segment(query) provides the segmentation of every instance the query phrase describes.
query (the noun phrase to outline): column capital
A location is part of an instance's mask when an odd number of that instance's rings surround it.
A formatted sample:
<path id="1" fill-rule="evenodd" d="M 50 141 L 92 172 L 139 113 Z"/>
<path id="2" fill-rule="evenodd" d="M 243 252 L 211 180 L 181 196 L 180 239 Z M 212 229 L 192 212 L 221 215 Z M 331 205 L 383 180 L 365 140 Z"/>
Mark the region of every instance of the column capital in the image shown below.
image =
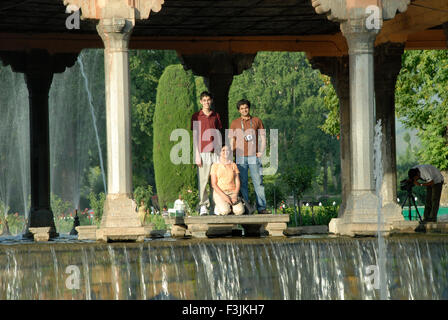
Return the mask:
<path id="1" fill-rule="evenodd" d="M 158 12 L 160 11 L 164 0 L 147 0 L 143 1 L 135 0 L 130 1 L 128 0 L 64 0 L 63 2 L 66 7 L 67 5 L 67 11 L 75 11 L 81 9 L 82 14 L 81 19 L 93 19 L 98 20 L 115 17 L 121 17 L 125 19 L 129 19 L 134 24 L 136 19 L 147 19 L 149 16 L 151 11 Z"/>
<path id="2" fill-rule="evenodd" d="M 131 20 L 122 18 L 112 17 L 114 18 L 109 18 L 101 19 L 97 26 L 97 31 L 103 41 L 106 50 L 121 51 L 126 50 L 127 52 L 129 42 L 134 26 Z"/>
<path id="3" fill-rule="evenodd" d="M 374 49 L 373 43 L 383 24 L 383 21 L 393 19 L 397 12 L 405 12 L 410 4 L 410 0 L 311 0 L 317 14 L 326 14 L 329 20 L 340 22 L 341 31 L 347 40 L 350 54 L 372 53 Z M 371 7 L 376 7 L 379 11 L 375 12 Z M 375 22 L 373 26 L 371 22 Z"/>
<path id="4" fill-rule="evenodd" d="M 395 83 L 400 72 L 402 67 L 402 56 L 404 52 L 405 44 L 403 43 L 392 43 L 388 42 L 375 47 L 375 53 L 374 57 L 375 61 L 375 78 L 376 90 L 388 90 L 395 91 Z M 388 85 L 378 85 L 382 83 L 388 83 Z"/>
<path id="5" fill-rule="evenodd" d="M 448 22 L 447 22 L 443 24 L 443 27 L 447 42 L 447 47 L 448 45 Z"/>
<path id="6" fill-rule="evenodd" d="M 212 75 L 221 74 L 227 74 L 232 76 L 241 74 L 245 70 L 251 67 L 256 54 L 233 53 L 217 51 L 214 52 L 197 54 L 185 54 L 179 53 L 180 60 L 186 70 L 191 69 L 194 74 L 208 78 Z"/>
<path id="7" fill-rule="evenodd" d="M 335 57 L 328 57 L 322 56 L 320 57 L 314 57 L 309 60 L 311 65 L 313 69 L 318 69 L 321 73 L 326 75 L 330 77 L 332 84 L 335 89 L 337 94 L 340 99 L 349 99 L 349 56 Z"/>
<path id="8" fill-rule="evenodd" d="M 25 73 L 29 72 L 58 73 L 64 72 L 66 68 L 72 67 L 76 62 L 79 52 L 73 53 L 63 53 L 51 54 L 44 49 L 32 49 L 29 51 L 0 51 L 0 60 L 2 60 L 4 66 L 11 66 L 11 69 L 15 72 Z"/>
<path id="9" fill-rule="evenodd" d="M 409 0 L 311 0 L 313 6 L 317 14 L 326 14 L 329 20 L 342 22 L 349 20 L 362 18 L 366 13 L 365 9 L 370 6 L 377 6 L 381 11 L 380 18 L 383 20 L 389 20 L 394 18 L 397 12 L 401 13 L 406 11 L 411 1 Z"/>

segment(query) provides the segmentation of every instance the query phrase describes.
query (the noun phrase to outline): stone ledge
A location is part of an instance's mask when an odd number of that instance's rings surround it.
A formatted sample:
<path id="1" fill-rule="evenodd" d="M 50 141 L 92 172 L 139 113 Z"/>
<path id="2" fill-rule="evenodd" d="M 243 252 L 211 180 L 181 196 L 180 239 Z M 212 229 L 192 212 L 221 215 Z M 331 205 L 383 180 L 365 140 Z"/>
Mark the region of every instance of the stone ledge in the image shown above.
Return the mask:
<path id="1" fill-rule="evenodd" d="M 184 225 L 172 225 L 171 230 L 171 236 L 174 237 L 185 237 L 186 235 L 187 227 Z"/>
<path id="2" fill-rule="evenodd" d="M 184 217 L 184 223 L 188 225 L 189 224 L 201 223 L 204 224 L 222 224 L 220 223 L 229 224 L 229 223 L 236 224 L 253 224 L 276 223 L 289 223 L 289 215 L 277 214 L 276 215 L 270 214 L 257 214 L 253 215 L 242 215 L 238 216 L 234 215 L 218 216 L 214 215 L 208 216 L 204 216 Z"/>
<path id="3" fill-rule="evenodd" d="M 113 241 L 130 241 L 143 242 L 145 237 L 145 227 L 110 227 L 108 228 L 101 228 L 96 230 L 96 239 L 99 241 L 106 241 L 104 242 Z"/>
<path id="4" fill-rule="evenodd" d="M 38 242 L 49 241 L 51 237 L 52 238 L 58 236 L 58 234 L 54 232 L 54 228 L 52 227 L 30 227 L 28 230 L 30 234 L 32 234 L 34 241 Z"/>
<path id="5" fill-rule="evenodd" d="M 393 223 L 391 232 L 395 234 L 400 234 L 400 233 L 404 234 L 415 233 L 415 229 L 420 225 L 419 221 L 402 221 Z M 448 222 L 428 222 L 423 225 L 425 225 L 426 233 L 437 233 L 448 234 Z"/>
<path id="6" fill-rule="evenodd" d="M 151 238 L 164 238 L 165 236 L 166 230 L 151 230 L 146 236 L 146 237 Z"/>
<path id="7" fill-rule="evenodd" d="M 96 234 L 97 226 L 91 225 L 93 226 L 79 226 L 75 227 L 75 228 L 78 233 L 78 240 L 96 240 Z"/>
<path id="8" fill-rule="evenodd" d="M 329 233 L 329 229 L 327 225 L 315 225 L 311 226 L 288 227 L 283 233 L 287 236 L 309 235 L 314 234 L 327 234 Z"/>
<path id="9" fill-rule="evenodd" d="M 145 237 L 148 238 L 164 238 L 166 231 L 167 230 L 158 230 L 160 229 L 155 230 L 154 227 L 154 223 L 150 223 L 148 224 L 143 226 L 143 227 L 145 231 Z"/>

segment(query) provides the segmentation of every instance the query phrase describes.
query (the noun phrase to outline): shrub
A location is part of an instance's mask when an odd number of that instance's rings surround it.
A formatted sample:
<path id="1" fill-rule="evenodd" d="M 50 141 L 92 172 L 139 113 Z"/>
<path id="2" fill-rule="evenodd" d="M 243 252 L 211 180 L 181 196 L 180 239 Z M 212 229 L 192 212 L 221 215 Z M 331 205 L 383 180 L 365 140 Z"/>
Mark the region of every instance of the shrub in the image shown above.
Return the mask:
<path id="1" fill-rule="evenodd" d="M 152 186 L 148 185 L 146 187 L 140 186 L 134 189 L 134 198 L 138 207 L 140 206 L 143 201 L 143 203 L 147 210 L 151 207 L 151 198 L 153 194 Z"/>
<path id="2" fill-rule="evenodd" d="M 302 224 L 296 224 L 294 217 L 294 208 L 285 208 L 284 213 L 290 215 L 290 221 L 288 226 L 295 227 L 301 225 L 328 225 L 333 218 L 337 218 L 339 209 L 338 205 L 334 206 L 330 205 L 328 206 L 316 206 L 313 208 L 314 214 L 314 218 L 310 207 L 305 206 L 301 207 L 302 220 Z"/>
<path id="3" fill-rule="evenodd" d="M 197 111 L 196 93 L 194 78 L 192 72 L 186 72 L 181 65 L 171 65 L 166 68 L 159 81 L 153 125 L 154 131 L 153 156 L 156 186 L 160 206 L 162 207 L 168 203 L 174 201 L 178 196 L 183 187 L 196 182 L 197 178 L 196 169 L 191 160 L 192 148 L 191 116 Z M 187 163 L 174 164 L 170 159 L 172 148 L 181 142 L 169 140 L 174 129 L 187 129 L 189 142 L 188 140 L 187 146 L 189 146 L 188 159 Z"/>
<path id="4" fill-rule="evenodd" d="M 189 215 L 197 215 L 197 209 L 199 202 L 199 194 L 197 189 L 190 186 L 186 186 L 182 188 L 181 193 L 183 199 L 186 204 L 186 214 Z"/>
<path id="5" fill-rule="evenodd" d="M 98 227 L 101 222 L 104 206 L 104 204 L 106 197 L 105 193 L 102 192 L 97 195 L 95 193 L 91 192 L 89 195 L 90 205 L 94 212 L 94 222 L 98 225 Z"/>

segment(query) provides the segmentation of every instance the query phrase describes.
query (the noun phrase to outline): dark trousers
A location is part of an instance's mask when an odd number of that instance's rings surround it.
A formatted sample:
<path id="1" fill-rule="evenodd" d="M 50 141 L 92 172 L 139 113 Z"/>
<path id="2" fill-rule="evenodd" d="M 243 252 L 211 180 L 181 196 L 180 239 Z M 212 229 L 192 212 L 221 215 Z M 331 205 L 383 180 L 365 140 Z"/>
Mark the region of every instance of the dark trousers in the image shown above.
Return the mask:
<path id="1" fill-rule="evenodd" d="M 425 204 L 424 215 L 424 221 L 431 222 L 436 222 L 437 220 L 437 215 L 440 203 L 441 194 L 442 188 L 443 183 L 438 183 L 427 187 Z"/>

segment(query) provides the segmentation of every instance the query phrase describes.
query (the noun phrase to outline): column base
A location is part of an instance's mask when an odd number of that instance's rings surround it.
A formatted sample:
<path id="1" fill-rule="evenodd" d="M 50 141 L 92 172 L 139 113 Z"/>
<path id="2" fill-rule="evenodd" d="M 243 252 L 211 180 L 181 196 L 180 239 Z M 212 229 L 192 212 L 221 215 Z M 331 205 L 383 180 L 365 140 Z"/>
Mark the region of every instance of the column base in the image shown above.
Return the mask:
<path id="1" fill-rule="evenodd" d="M 50 239 L 58 237 L 59 235 L 56 231 L 54 220 L 54 216 L 52 211 L 47 209 L 31 209 L 26 230 L 22 237 L 28 239 L 35 239 L 36 241 L 46 241 Z M 36 234 L 40 234 L 37 237 L 39 240 L 36 239 Z M 47 235 L 42 235 L 45 233 Z"/>
<path id="2" fill-rule="evenodd" d="M 380 230 L 378 224 L 378 211 L 379 199 L 373 192 L 367 192 L 366 193 L 350 195 L 347 202 L 347 206 L 343 215 L 339 218 L 335 218 L 330 221 L 329 228 L 329 232 L 337 235 L 358 236 L 375 236 L 379 231 L 386 235 L 392 230 L 392 224 L 401 221 L 405 221 L 401 213 L 401 207 L 395 203 L 387 203 L 381 208 L 381 212 L 383 215 L 383 223 Z"/>
<path id="3" fill-rule="evenodd" d="M 96 233 L 97 227 L 94 225 L 90 225 L 92 226 L 79 226 L 75 227 L 76 231 L 78 232 L 77 237 L 78 235 L 78 240 L 96 240 Z"/>
<path id="4" fill-rule="evenodd" d="M 96 238 L 100 241 L 135 241 L 140 242 L 144 240 L 146 232 L 138 216 L 135 201 L 131 199 L 129 195 L 125 194 L 108 194 L 105 201 L 103 215 L 100 228 L 96 230 Z"/>

